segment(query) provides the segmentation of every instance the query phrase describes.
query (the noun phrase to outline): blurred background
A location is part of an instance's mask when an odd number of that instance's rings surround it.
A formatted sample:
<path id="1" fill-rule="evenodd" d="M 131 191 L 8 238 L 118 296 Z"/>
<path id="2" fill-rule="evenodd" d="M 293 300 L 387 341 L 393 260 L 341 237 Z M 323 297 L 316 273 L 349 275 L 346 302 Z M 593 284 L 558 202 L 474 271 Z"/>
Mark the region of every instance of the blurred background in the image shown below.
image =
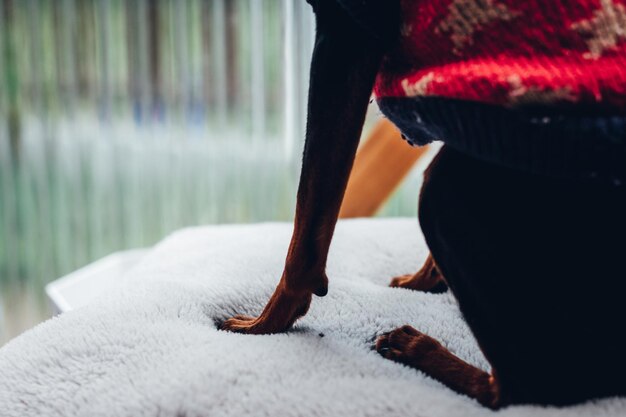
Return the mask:
<path id="1" fill-rule="evenodd" d="M 313 14 L 305 0 L 0 0 L 0 344 L 51 315 L 42 289 L 49 282 L 114 251 L 150 246 L 177 228 L 201 224 L 292 220 L 304 133 L 308 72 L 314 32 Z M 420 174 L 415 171 L 394 195 L 379 215 L 415 215 Z M 366 129 L 380 115 L 372 103 Z"/>

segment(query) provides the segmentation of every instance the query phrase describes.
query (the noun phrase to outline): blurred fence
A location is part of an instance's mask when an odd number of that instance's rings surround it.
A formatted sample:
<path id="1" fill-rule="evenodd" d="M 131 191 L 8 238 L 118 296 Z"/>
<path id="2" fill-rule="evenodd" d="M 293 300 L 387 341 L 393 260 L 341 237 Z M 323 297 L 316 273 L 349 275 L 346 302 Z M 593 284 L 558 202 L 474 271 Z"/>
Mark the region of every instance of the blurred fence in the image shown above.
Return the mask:
<path id="1" fill-rule="evenodd" d="M 47 282 L 115 250 L 151 245 L 177 227 L 207 223 L 292 219 L 304 128 L 308 70 L 313 38 L 313 16 L 305 0 L 0 0 L 0 296 L 0 340 L 19 330 L 44 315 L 42 287 Z M 412 214 L 415 210 L 415 187 L 406 194 L 399 193 L 386 211 L 395 214 Z M 15 306 L 25 297 L 30 300 L 32 318 L 15 318 Z"/>

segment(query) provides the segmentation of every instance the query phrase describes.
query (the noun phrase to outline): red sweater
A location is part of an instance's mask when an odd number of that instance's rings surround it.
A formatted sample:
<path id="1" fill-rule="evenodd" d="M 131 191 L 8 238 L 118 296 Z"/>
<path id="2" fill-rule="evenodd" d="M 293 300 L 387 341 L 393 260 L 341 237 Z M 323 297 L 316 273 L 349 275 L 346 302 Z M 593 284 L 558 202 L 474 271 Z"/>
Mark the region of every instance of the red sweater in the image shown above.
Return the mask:
<path id="1" fill-rule="evenodd" d="M 481 160 L 540 175 L 592 179 L 611 184 L 626 184 L 626 0 L 319 0 L 338 1 L 365 30 L 383 43 L 388 51 L 375 85 L 375 92 L 380 109 L 399 128 L 410 143 L 423 144 L 441 139 L 449 146 Z"/>
<path id="2" fill-rule="evenodd" d="M 401 0 L 400 29 L 401 35 L 386 60 L 377 81 L 375 92 L 378 97 L 401 97 L 434 96 L 475 101 L 510 107 L 532 104 L 564 104 L 579 103 L 599 105 L 622 110 L 626 107 L 626 0 Z"/>

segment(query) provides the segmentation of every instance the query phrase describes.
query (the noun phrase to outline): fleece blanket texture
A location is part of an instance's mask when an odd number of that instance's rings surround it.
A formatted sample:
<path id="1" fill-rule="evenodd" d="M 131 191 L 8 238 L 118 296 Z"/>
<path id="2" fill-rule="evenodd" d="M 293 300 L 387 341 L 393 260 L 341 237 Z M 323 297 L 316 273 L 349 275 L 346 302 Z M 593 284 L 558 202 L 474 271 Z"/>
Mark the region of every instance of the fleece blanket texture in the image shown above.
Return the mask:
<path id="1" fill-rule="evenodd" d="M 482 368 L 488 367 L 450 294 L 434 295 L 386 287 L 391 276 L 415 271 L 428 254 L 415 219 L 343 221 L 338 225 L 328 264 L 330 291 L 325 298 L 315 298 L 309 313 L 287 334 L 251 336 L 218 331 L 215 323 L 237 313 L 259 314 L 279 279 L 292 228 L 291 224 L 269 224 L 200 227 L 182 230 L 168 237 L 128 274 L 125 287 L 108 294 L 88 306 L 51 319 L 10 342 L 0 350 L 0 416 L 10 416 L 358 416 L 490 416 L 494 413 L 479 406 L 475 401 L 455 393 L 417 371 L 384 359 L 371 349 L 375 335 L 408 323 L 435 337 L 462 358 Z M 626 398 L 611 398 L 566 408 L 512 407 L 497 412 L 503 416 L 626 416 Z"/>

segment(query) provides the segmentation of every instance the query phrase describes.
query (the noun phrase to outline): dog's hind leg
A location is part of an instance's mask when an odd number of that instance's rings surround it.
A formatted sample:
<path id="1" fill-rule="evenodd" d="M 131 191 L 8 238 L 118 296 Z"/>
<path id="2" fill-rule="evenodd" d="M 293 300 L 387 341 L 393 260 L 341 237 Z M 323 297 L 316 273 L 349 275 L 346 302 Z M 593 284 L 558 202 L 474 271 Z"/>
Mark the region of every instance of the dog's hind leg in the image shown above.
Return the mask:
<path id="1" fill-rule="evenodd" d="M 496 377 L 471 365 L 454 355 L 436 340 L 407 325 L 394 330 L 379 337 L 376 342 L 376 349 L 384 357 L 417 369 L 438 380 L 455 391 L 475 399 L 483 405 L 492 408 L 497 408 L 500 404 L 499 385 Z"/>
<path id="2" fill-rule="evenodd" d="M 520 171 L 481 161 L 444 146 L 426 173 L 419 206 L 419 218 L 426 242 L 484 356 L 494 371 L 497 397 L 491 394 L 488 376 L 453 356 L 435 341 L 412 330 L 395 331 L 380 340 L 378 344 L 384 355 L 420 369 L 458 391 L 466 393 L 489 405 L 532 404 L 566 405 L 601 397 L 624 395 L 626 389 L 623 382 L 626 366 L 624 338 L 616 336 L 615 330 L 623 327 L 626 266 L 622 260 L 626 249 L 626 192 L 623 187 L 598 184 L 592 181 L 534 176 Z M 604 277 L 609 287 L 589 285 L 593 277 Z"/>
<path id="3" fill-rule="evenodd" d="M 417 273 L 404 275 L 396 277 L 391 280 L 390 286 L 428 292 L 437 293 L 445 292 L 447 289 L 447 285 L 443 276 L 439 270 L 432 256 L 430 253 L 421 269 Z"/>

